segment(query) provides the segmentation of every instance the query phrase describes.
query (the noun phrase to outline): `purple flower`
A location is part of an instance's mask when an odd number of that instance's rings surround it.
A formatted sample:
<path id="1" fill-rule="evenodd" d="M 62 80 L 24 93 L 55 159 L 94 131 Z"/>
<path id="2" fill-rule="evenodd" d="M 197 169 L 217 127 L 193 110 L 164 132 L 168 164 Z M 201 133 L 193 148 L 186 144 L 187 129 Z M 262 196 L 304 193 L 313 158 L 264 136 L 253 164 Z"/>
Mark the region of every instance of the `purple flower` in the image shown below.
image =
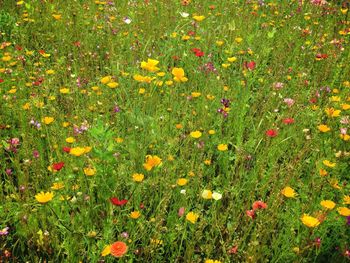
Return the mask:
<path id="1" fill-rule="evenodd" d="M 350 227 L 350 216 L 348 216 L 347 219 L 347 225 L 349 225 Z"/>

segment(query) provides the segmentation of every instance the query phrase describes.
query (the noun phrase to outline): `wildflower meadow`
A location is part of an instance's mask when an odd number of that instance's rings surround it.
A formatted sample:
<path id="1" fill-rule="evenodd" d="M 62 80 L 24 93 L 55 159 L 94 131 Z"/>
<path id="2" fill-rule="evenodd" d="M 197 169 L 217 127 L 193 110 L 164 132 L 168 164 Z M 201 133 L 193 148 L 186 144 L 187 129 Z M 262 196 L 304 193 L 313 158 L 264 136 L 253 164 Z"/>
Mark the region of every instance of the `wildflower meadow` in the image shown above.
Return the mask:
<path id="1" fill-rule="evenodd" d="M 185 262 L 202 263 L 251 262 L 350 262 L 350 32 L 350 1 L 322 0 L 111 0 L 1 0 L 0 8 L 0 262 Z"/>

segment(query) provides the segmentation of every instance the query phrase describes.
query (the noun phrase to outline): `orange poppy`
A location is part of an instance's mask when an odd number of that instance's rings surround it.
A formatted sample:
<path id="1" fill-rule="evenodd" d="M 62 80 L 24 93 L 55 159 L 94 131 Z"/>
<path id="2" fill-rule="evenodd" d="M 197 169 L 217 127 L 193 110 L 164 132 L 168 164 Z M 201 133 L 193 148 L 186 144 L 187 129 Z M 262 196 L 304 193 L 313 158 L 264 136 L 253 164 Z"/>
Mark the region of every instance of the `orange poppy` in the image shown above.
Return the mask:
<path id="1" fill-rule="evenodd" d="M 116 257 L 121 257 L 127 252 L 128 248 L 128 247 L 125 243 L 121 241 L 117 241 L 112 244 L 110 249 L 111 255 L 115 256 Z"/>

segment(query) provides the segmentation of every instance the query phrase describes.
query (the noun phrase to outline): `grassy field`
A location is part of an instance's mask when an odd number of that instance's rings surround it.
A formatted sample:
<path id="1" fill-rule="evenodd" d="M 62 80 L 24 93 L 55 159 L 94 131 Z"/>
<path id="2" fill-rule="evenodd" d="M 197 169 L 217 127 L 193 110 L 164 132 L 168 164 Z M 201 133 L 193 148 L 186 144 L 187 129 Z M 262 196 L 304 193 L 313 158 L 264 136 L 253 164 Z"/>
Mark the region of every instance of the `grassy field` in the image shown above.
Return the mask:
<path id="1" fill-rule="evenodd" d="M 348 5 L 339 1 L 314 1 L 160 0 L 101 1 L 83 0 L 45 0 L 19 1 L 1 0 L 0 8 L 0 262 L 203 262 L 208 263 L 241 262 L 348 262 L 350 258 L 350 80 L 349 48 L 350 24 Z"/>

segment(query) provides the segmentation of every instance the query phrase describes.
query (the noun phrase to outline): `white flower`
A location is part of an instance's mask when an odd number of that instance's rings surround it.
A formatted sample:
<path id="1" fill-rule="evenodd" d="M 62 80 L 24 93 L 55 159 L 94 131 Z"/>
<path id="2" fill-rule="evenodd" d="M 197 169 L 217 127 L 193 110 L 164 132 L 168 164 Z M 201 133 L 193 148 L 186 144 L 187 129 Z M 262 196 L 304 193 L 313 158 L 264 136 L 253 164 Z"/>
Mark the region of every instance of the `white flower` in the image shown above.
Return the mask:
<path id="1" fill-rule="evenodd" d="M 186 190 L 184 189 L 183 189 L 179 191 L 181 192 L 180 193 L 185 195 L 186 194 Z"/>
<path id="2" fill-rule="evenodd" d="M 180 15 L 184 18 L 186 18 L 190 15 L 188 13 L 184 12 L 180 12 Z"/>
<path id="3" fill-rule="evenodd" d="M 221 199 L 222 199 L 222 194 L 219 193 L 214 191 L 212 195 L 212 198 L 217 201 Z"/>
<path id="4" fill-rule="evenodd" d="M 123 19 L 124 23 L 129 24 L 133 21 L 128 17 L 126 17 Z"/>

